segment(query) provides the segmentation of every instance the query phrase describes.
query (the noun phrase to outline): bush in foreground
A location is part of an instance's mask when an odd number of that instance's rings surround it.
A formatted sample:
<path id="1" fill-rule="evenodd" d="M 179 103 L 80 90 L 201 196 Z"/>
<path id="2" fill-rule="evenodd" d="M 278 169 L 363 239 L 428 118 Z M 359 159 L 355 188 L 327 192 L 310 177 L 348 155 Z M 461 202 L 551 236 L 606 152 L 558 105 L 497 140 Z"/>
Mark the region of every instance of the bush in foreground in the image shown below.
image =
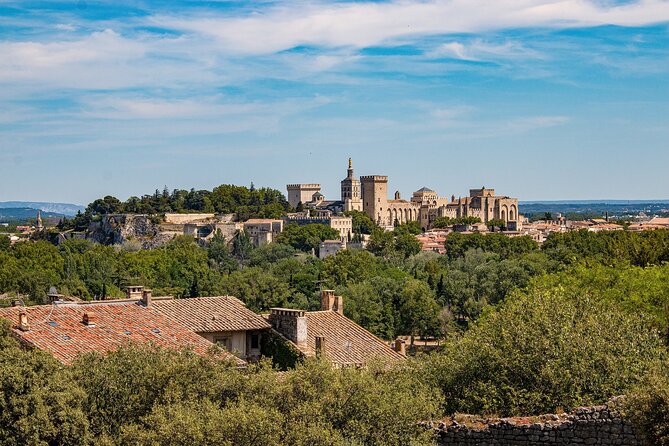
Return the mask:
<path id="1" fill-rule="evenodd" d="M 645 373 L 652 362 L 662 355 L 664 351 L 658 336 L 649 326 L 647 318 L 637 314 L 630 314 L 609 303 L 566 293 L 558 288 L 553 291 L 537 291 L 507 299 L 496 311 L 491 311 L 461 337 L 448 342 L 443 353 L 435 355 L 424 363 L 425 371 L 443 391 L 447 413 L 462 412 L 479 414 L 516 415 L 547 413 L 557 409 L 606 402 L 611 396 L 622 394 L 631 389 Z"/>

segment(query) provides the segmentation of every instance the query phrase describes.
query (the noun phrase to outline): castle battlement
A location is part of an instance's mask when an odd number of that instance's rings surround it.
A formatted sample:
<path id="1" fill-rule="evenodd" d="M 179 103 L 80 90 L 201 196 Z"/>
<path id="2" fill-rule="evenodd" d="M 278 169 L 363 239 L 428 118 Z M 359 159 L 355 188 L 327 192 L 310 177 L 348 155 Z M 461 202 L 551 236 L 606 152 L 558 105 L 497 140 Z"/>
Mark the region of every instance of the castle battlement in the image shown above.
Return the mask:
<path id="1" fill-rule="evenodd" d="M 388 180 L 388 176 L 378 175 L 370 175 L 366 176 L 361 176 L 360 179 L 362 181 L 368 181 L 383 182 L 387 182 Z"/>
<path id="2" fill-rule="evenodd" d="M 287 189 L 320 189 L 321 185 L 319 184 L 313 183 L 309 183 L 311 184 L 289 184 L 287 185 Z"/>

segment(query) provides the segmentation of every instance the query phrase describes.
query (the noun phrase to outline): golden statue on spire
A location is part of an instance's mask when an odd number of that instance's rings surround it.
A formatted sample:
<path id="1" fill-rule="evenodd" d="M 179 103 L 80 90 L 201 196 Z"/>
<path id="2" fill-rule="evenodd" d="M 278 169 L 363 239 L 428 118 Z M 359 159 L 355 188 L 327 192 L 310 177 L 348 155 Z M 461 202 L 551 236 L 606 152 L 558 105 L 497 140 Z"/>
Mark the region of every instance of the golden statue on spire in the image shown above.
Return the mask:
<path id="1" fill-rule="evenodd" d="M 349 169 L 352 169 L 352 159 L 353 158 L 349 157 L 348 166 Z"/>

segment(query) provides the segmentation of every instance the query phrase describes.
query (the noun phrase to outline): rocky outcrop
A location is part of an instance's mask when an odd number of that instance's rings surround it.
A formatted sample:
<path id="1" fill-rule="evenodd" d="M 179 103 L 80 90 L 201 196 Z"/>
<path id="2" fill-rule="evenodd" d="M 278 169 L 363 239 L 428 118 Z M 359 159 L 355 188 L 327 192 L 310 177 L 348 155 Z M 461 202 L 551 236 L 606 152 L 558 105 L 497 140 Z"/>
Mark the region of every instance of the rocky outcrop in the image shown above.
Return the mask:
<path id="1" fill-rule="evenodd" d="M 169 241 L 172 237 L 160 237 L 158 226 L 151 222 L 147 215 L 122 214 L 103 215 L 102 221 L 90 224 L 88 231 L 87 238 L 102 244 L 111 245 L 122 244 L 129 240 L 135 240 L 139 241 L 144 249 L 154 248 Z"/>

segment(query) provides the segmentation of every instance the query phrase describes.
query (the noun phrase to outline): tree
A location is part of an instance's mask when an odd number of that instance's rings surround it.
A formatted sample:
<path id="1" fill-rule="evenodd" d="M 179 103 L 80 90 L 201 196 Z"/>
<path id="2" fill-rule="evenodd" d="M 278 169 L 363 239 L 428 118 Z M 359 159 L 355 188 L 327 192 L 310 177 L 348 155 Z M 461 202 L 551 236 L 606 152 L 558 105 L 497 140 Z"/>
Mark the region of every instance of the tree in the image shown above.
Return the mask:
<path id="1" fill-rule="evenodd" d="M 0 318 L 0 396 L 0 443 L 8 445 L 29 444 L 67 445 L 76 444 L 89 444 L 92 440 L 86 415 L 82 407 L 82 402 L 86 394 L 71 376 L 70 371 L 61 365 L 48 353 L 20 348 L 10 335 L 8 322 Z"/>
<path id="2" fill-rule="evenodd" d="M 228 242 L 219 229 L 214 235 L 209 243 L 207 252 L 209 260 L 213 261 L 219 271 L 229 273 L 237 269 L 237 262 L 233 259 Z"/>
<path id="3" fill-rule="evenodd" d="M 550 412 L 559 407 L 569 407 L 606 402 L 612 395 L 624 394 L 637 384 L 652 362 L 664 353 L 657 333 L 647 329 L 647 318 L 643 315 L 627 313 L 612 305 L 599 301 L 581 293 L 571 294 L 558 289 L 545 292 L 530 292 L 509 297 L 494 311 L 489 312 L 461 337 L 448 341 L 443 353 L 435 356 L 425 363 L 425 373 L 432 369 L 435 383 L 443 389 L 447 413 L 459 412 L 485 414 L 493 413 L 503 416 Z"/>
<path id="4" fill-rule="evenodd" d="M 338 240 L 341 234 L 336 230 L 326 225 L 320 224 L 310 224 L 304 225 L 290 224 L 285 227 L 283 232 L 279 234 L 276 241 L 293 247 L 294 248 L 306 252 L 317 251 L 321 242 L 325 240 Z"/>
<path id="5" fill-rule="evenodd" d="M 372 234 L 374 230 L 379 229 L 378 225 L 366 214 L 364 212 L 356 211 L 346 211 L 343 215 L 352 217 L 352 228 L 354 234 Z"/>
<path id="6" fill-rule="evenodd" d="M 248 258 L 254 247 L 250 238 L 249 234 L 244 230 L 237 232 L 233 241 L 233 247 L 232 252 L 234 256 L 242 262 L 243 262 Z"/>
<path id="7" fill-rule="evenodd" d="M 425 282 L 411 279 L 406 282 L 400 295 L 399 318 L 403 333 L 411 335 L 411 345 L 413 346 L 415 336 L 434 336 L 438 334 L 440 324 L 438 318 L 440 308 L 436 302 L 432 291 Z"/>
<path id="8" fill-rule="evenodd" d="M 421 244 L 415 236 L 410 233 L 404 233 L 395 237 L 394 246 L 394 250 L 404 256 L 405 259 L 420 252 L 421 250 Z"/>
<path id="9" fill-rule="evenodd" d="M 648 444 L 660 446 L 669 446 L 669 361 L 659 361 L 642 380 L 627 396 L 622 408 L 623 415 L 633 422 L 637 430 L 645 439 Z"/>
<path id="10" fill-rule="evenodd" d="M 501 219 L 492 219 L 487 222 L 488 229 L 489 227 L 492 231 L 496 228 L 500 228 L 498 229 L 505 230 L 507 226 L 507 225 L 506 221 Z"/>

